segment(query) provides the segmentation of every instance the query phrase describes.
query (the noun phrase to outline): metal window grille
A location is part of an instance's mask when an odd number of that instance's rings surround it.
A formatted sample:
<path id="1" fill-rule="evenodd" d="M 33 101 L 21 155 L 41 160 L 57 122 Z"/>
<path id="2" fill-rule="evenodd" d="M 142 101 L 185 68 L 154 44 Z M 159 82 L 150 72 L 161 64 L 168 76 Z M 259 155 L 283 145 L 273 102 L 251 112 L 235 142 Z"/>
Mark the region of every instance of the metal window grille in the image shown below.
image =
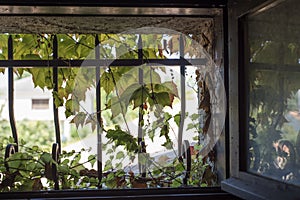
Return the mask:
<path id="1" fill-rule="evenodd" d="M 189 65 L 204 65 L 208 60 L 199 58 L 187 59 L 184 58 L 184 47 L 183 36 L 180 36 L 179 49 L 180 58 L 176 59 L 145 59 L 143 55 L 143 43 L 141 35 L 139 35 L 138 44 L 138 59 L 100 59 L 100 50 L 99 46 L 100 44 L 97 34 L 95 37 L 95 59 L 79 60 L 66 60 L 58 58 L 58 46 L 57 37 L 55 34 L 53 41 L 53 60 L 15 60 L 13 57 L 13 42 L 12 35 L 9 35 L 8 40 L 8 60 L 0 60 L 0 67 L 4 67 L 8 68 L 8 88 L 9 110 L 9 119 L 14 140 L 16 145 L 9 144 L 6 149 L 5 157 L 8 157 L 19 150 L 19 145 L 18 134 L 14 114 L 15 113 L 14 106 L 14 79 L 13 74 L 14 67 L 40 67 L 51 66 L 53 69 L 53 82 L 54 86 L 53 91 L 58 92 L 58 69 L 61 67 L 89 67 L 93 66 L 96 67 L 96 108 L 98 125 L 97 128 L 97 138 L 98 142 L 97 146 L 98 174 L 99 183 L 102 178 L 102 165 L 101 126 L 100 128 L 101 120 L 101 109 L 100 68 L 106 68 L 110 66 L 139 66 L 145 64 L 150 66 L 159 64 L 167 66 L 180 67 L 181 106 L 181 119 L 184 119 L 186 103 L 185 100 L 185 67 Z M 58 109 L 54 104 L 53 109 L 56 141 L 52 146 L 52 158 L 58 162 L 61 151 L 61 138 L 59 122 Z M 183 143 L 182 139 L 184 120 L 181 120 L 180 123 L 178 135 L 178 155 L 182 155 L 184 153 L 182 149 L 186 149 L 189 145 L 186 141 Z M 52 174 L 54 178 L 55 186 L 55 190 L 59 190 L 59 178 L 57 172 L 56 165 L 53 163 L 52 170 Z M 144 149 L 145 143 L 142 142 L 142 128 L 139 123 L 138 134 L 138 144 L 141 145 L 140 149 Z M 139 84 L 143 85 L 143 74 L 142 69 L 139 69 Z M 139 165 L 141 175 L 144 176 L 146 175 L 144 167 Z M 141 121 L 143 116 L 139 113 L 139 121 Z M 186 185 L 187 178 L 185 176 L 184 182 Z"/>

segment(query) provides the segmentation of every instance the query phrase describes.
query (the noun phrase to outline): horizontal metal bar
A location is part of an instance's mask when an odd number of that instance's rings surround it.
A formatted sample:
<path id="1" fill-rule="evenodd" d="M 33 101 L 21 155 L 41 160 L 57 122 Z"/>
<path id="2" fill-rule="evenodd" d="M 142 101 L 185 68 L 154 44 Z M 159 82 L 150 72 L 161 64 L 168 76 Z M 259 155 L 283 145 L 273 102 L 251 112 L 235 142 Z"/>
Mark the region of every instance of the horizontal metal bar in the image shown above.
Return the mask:
<path id="1" fill-rule="evenodd" d="M 279 64 L 261 63 L 249 63 L 249 68 L 257 70 L 273 70 L 285 72 L 299 72 L 300 64 L 292 64 L 294 65 L 288 64 Z"/>
<path id="2" fill-rule="evenodd" d="M 145 64 L 147 64 L 151 66 L 160 64 L 161 65 L 172 66 L 189 65 L 205 65 L 207 61 L 206 59 L 200 59 L 202 58 L 198 59 L 147 59 L 142 60 L 136 59 L 118 59 L 96 60 L 89 59 L 83 60 L 0 60 L 0 67 L 6 67 L 10 66 L 17 67 L 70 67 L 83 67 L 104 66 L 102 67 L 111 66 L 139 66 Z"/>
<path id="3" fill-rule="evenodd" d="M 172 15 L 209 16 L 213 16 L 220 15 L 222 12 L 220 8 L 209 8 L 211 9 L 203 8 L 195 8 L 183 7 L 179 8 L 169 7 L 113 7 L 109 6 L 101 7 L 91 7 L 69 6 L 50 6 L 52 7 L 46 6 L 0 6 L 0 13 L 3 14 L 13 15 L 18 14 L 26 15 L 27 14 L 34 15 L 32 14 L 37 14 L 66 15 L 64 14 L 73 15 L 158 15 L 162 16 L 163 15 L 167 16 Z"/>

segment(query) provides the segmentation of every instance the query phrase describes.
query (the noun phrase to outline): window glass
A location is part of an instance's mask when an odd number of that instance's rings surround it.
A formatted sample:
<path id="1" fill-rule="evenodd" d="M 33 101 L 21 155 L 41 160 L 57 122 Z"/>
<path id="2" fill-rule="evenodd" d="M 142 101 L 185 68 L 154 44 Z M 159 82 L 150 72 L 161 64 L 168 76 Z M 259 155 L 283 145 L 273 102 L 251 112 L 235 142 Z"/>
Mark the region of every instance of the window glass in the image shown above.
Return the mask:
<path id="1" fill-rule="evenodd" d="M 300 185 L 299 173 L 300 155 L 300 81 L 300 42 L 299 38 L 300 28 L 300 18 L 298 12 L 300 8 L 297 0 L 289 0 L 263 11 L 247 17 L 247 30 L 248 39 L 246 43 L 246 50 L 249 54 L 247 58 L 248 61 L 246 75 L 249 79 L 248 85 L 248 94 L 246 95 L 248 103 L 247 108 L 249 114 L 248 123 L 248 171 L 278 180 Z"/>
<path id="2" fill-rule="evenodd" d="M 225 118 L 225 94 L 223 80 L 220 73 L 222 69 L 214 64 L 212 59 L 213 37 L 213 21 L 209 18 L 200 24 L 198 33 L 193 30 L 186 34 L 172 30 L 147 28 L 121 34 L 12 34 L 14 59 L 8 60 L 22 66 L 15 69 L 15 97 L 23 96 L 15 107 L 16 116 L 23 116 L 15 121 L 17 125 L 31 117 L 36 123 L 44 124 L 44 120 L 53 124 L 53 106 L 58 107 L 60 128 L 61 148 L 60 162 L 52 162 L 48 149 L 42 149 L 38 142 L 34 145 L 23 138 L 19 153 L 2 163 L 1 179 L 5 180 L 8 176 L 9 169 L 21 171 L 18 183 L 4 187 L 3 191 L 46 190 L 56 188 L 66 189 L 119 188 L 198 187 L 218 186 L 221 180 L 225 164 L 223 144 L 218 152 L 216 145 L 223 130 Z M 49 175 L 49 164 L 57 164 L 59 182 Z M 20 109 L 28 105 L 28 99 L 33 113 L 22 114 Z M 24 163 L 14 161 L 15 157 L 30 155 Z M 57 127 L 46 130 L 53 141 Z M 41 137 L 33 127 L 31 132 L 27 129 L 31 136 Z M 7 82 L 7 69 L 0 71 L 2 76 Z M 54 83 L 54 68 L 57 69 L 57 83 Z M 5 39 L 3 43 L 7 42 L 7 34 L 3 34 Z M 7 101 L 3 101 L 5 108 L 8 108 Z M 4 137 L 11 136 L 9 130 Z M 8 114 L 4 121 L 10 121 Z M 5 143 L 0 150 L 5 151 Z M 4 166 L 8 162 L 8 169 Z"/>

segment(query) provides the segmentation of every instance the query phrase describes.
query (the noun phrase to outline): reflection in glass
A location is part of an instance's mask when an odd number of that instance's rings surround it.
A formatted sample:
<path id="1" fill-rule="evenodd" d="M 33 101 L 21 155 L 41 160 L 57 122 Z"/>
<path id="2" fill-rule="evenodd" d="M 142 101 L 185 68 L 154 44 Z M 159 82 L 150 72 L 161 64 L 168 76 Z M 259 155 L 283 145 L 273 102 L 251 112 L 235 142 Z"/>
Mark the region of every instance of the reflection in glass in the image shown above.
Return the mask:
<path id="1" fill-rule="evenodd" d="M 299 34 L 300 30 L 299 16 L 297 13 L 300 4 L 293 0 L 282 3 L 261 13 L 253 15 L 248 18 L 248 29 L 249 61 L 247 75 L 249 77 L 248 90 L 248 111 L 249 115 L 248 122 L 248 171 L 279 180 L 289 182 L 293 184 L 300 185 L 299 169 L 300 163 L 300 93 L 300 68 L 299 64 L 300 50 Z"/>

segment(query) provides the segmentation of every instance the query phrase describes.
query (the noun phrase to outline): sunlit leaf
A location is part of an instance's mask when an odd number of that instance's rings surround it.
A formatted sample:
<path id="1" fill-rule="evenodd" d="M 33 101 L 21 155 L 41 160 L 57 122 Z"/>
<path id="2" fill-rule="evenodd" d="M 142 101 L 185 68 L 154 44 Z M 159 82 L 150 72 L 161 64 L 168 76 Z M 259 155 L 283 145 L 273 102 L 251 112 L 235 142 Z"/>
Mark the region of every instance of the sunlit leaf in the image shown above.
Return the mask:
<path id="1" fill-rule="evenodd" d="M 4 73 L 3 74 L 5 73 L 5 68 L 0 68 L 0 73 Z"/>
<path id="2" fill-rule="evenodd" d="M 27 60 L 41 60 L 41 57 L 39 55 L 35 54 L 26 54 L 26 55 L 22 57 L 22 59 Z"/>
<path id="3" fill-rule="evenodd" d="M 105 72 L 101 75 L 100 82 L 101 86 L 107 94 L 109 94 L 114 90 L 115 86 L 114 80 L 112 74 L 113 73 Z"/>

